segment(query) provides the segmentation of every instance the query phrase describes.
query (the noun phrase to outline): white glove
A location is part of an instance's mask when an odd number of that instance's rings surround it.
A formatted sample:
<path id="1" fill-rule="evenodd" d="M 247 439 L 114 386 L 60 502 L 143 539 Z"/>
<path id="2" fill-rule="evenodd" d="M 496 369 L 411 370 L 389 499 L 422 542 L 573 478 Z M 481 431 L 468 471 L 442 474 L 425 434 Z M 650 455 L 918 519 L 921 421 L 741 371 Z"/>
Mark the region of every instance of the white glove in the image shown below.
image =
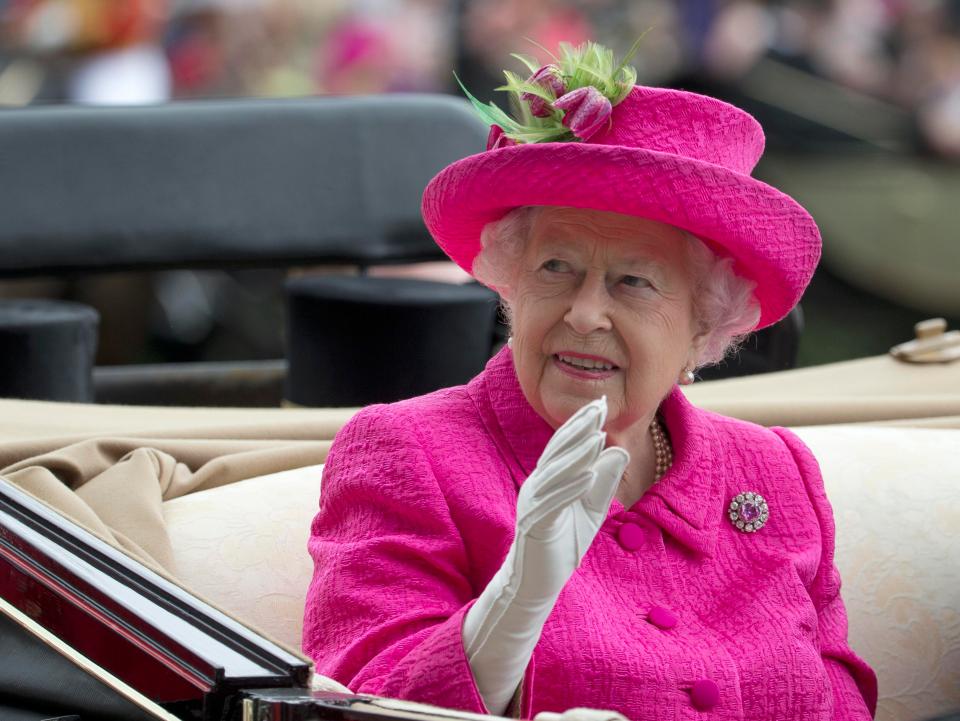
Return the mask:
<path id="1" fill-rule="evenodd" d="M 576 707 L 563 712 L 562 714 L 553 712 L 540 712 L 535 716 L 533 721 L 629 721 L 626 717 L 614 711 L 588 708 Z"/>
<path id="2" fill-rule="evenodd" d="M 630 454 L 617 446 L 603 450 L 607 434 L 601 431 L 607 415 L 606 397 L 585 405 L 553 434 L 534 470 L 521 487 L 518 498 L 515 538 L 504 562 L 465 617 L 462 633 L 465 651 L 480 693 L 490 714 L 503 714 L 519 685 L 542 630 L 560 592 L 578 566 L 603 523 Z"/>

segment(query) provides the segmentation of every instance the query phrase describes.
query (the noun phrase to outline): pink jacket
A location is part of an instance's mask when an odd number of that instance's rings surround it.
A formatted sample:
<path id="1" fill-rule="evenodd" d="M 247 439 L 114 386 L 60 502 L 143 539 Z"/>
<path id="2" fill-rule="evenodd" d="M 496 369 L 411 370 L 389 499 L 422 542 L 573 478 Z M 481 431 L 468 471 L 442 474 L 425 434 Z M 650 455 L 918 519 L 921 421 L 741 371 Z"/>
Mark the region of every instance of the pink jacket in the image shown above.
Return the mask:
<path id="1" fill-rule="evenodd" d="M 796 721 L 869 719 L 876 704 L 876 676 L 847 646 L 847 619 L 839 594 L 840 580 L 833 562 L 834 524 L 818 467 L 809 450 L 788 430 L 764 428 L 694 408 L 676 388 L 661 406 L 676 456 L 671 471 L 629 510 L 614 500 L 605 524 L 563 592 L 545 626 L 522 686 L 521 716 L 581 706 L 618 710 L 633 721 L 689 719 Z M 460 633 L 464 614 L 501 564 L 513 537 L 517 489 L 534 467 L 552 431 L 524 400 L 508 349 L 501 352 L 471 383 L 398 403 L 368 407 L 339 432 L 325 467 L 321 501 L 309 544 L 316 568 L 305 606 L 304 649 L 320 671 L 357 691 L 485 713 L 463 650 Z M 769 501 L 769 522 L 755 534 L 740 532 L 726 516 L 731 498 L 744 491 L 758 491 Z"/>

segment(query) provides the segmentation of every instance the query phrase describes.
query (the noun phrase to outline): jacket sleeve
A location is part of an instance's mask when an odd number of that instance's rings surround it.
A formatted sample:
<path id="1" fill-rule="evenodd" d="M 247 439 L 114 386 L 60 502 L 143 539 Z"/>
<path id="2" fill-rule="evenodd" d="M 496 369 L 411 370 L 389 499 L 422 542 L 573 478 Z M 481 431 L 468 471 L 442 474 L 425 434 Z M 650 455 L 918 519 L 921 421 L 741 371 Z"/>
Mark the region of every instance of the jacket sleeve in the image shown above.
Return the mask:
<path id="1" fill-rule="evenodd" d="M 323 472 L 320 509 L 312 525 L 309 551 L 314 561 L 314 574 L 306 598 L 303 649 L 315 662 L 317 672 L 332 677 L 356 692 L 391 697 L 486 713 L 463 648 L 461 629 L 464 617 L 475 595 L 467 574 L 468 563 L 464 545 L 414 425 L 400 416 L 393 406 L 371 406 L 354 417 L 336 437 Z"/>
<path id="2" fill-rule="evenodd" d="M 826 496 L 820 468 L 810 449 L 792 432 L 783 428 L 775 428 L 791 452 L 804 480 L 809 497 L 820 526 L 822 539 L 821 556 L 818 570 L 810 586 L 810 595 L 818 612 L 821 653 L 826 673 L 832 687 L 835 721 L 862 721 L 872 718 L 876 711 L 877 695 L 877 679 L 872 669 L 851 650 L 847 642 L 848 628 L 846 611 L 840 595 L 841 579 L 834 561 L 835 539 L 835 525 L 831 506 Z"/>

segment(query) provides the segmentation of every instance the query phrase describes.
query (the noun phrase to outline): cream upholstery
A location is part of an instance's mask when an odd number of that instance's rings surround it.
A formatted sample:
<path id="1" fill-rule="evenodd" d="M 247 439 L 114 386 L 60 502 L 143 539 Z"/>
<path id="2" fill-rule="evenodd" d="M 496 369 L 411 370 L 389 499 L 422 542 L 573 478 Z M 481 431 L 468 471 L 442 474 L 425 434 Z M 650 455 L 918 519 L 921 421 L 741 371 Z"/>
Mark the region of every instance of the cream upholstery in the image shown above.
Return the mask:
<path id="1" fill-rule="evenodd" d="M 960 457 L 960 432 L 953 430 L 821 426 L 795 429 L 819 459 L 837 523 L 837 561 L 844 583 L 842 593 L 848 607 L 851 645 L 873 665 L 879 676 L 880 694 L 877 721 L 924 719 L 943 711 L 960 709 Z"/>
<path id="2" fill-rule="evenodd" d="M 851 622 L 850 633 L 853 647 L 875 667 L 880 679 L 879 721 L 914 721 L 960 707 L 960 460 L 960 431 L 859 426 L 820 426 L 795 429 L 819 458 L 838 525 L 837 560 L 845 583 L 843 592 Z M 174 499 L 163 505 L 173 547 L 175 569 L 184 584 L 287 645 L 298 646 L 304 594 L 312 569 L 305 546 L 319 491 L 320 466 L 256 478 Z"/>
<path id="3" fill-rule="evenodd" d="M 183 496 L 163 503 L 164 518 L 174 547 L 173 573 L 185 586 L 278 641 L 294 649 L 299 649 L 305 594 L 312 572 L 312 562 L 306 551 L 310 523 L 316 512 L 322 466 L 313 466 L 273 474 Z"/>

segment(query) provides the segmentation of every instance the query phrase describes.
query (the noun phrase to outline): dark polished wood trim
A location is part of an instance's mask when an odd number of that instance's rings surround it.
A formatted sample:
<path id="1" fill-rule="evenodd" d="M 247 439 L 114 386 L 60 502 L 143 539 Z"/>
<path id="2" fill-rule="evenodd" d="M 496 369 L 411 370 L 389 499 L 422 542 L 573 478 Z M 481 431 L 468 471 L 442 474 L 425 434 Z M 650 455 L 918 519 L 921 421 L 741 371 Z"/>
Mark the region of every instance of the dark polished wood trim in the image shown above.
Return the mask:
<path id="1" fill-rule="evenodd" d="M 225 698 L 246 686 L 305 688 L 310 678 L 309 661 L 271 642 L 71 522 L 4 479 L 0 478 L 0 597 L 75 650 L 156 703 L 196 704 L 204 708 L 222 705 Z"/>

